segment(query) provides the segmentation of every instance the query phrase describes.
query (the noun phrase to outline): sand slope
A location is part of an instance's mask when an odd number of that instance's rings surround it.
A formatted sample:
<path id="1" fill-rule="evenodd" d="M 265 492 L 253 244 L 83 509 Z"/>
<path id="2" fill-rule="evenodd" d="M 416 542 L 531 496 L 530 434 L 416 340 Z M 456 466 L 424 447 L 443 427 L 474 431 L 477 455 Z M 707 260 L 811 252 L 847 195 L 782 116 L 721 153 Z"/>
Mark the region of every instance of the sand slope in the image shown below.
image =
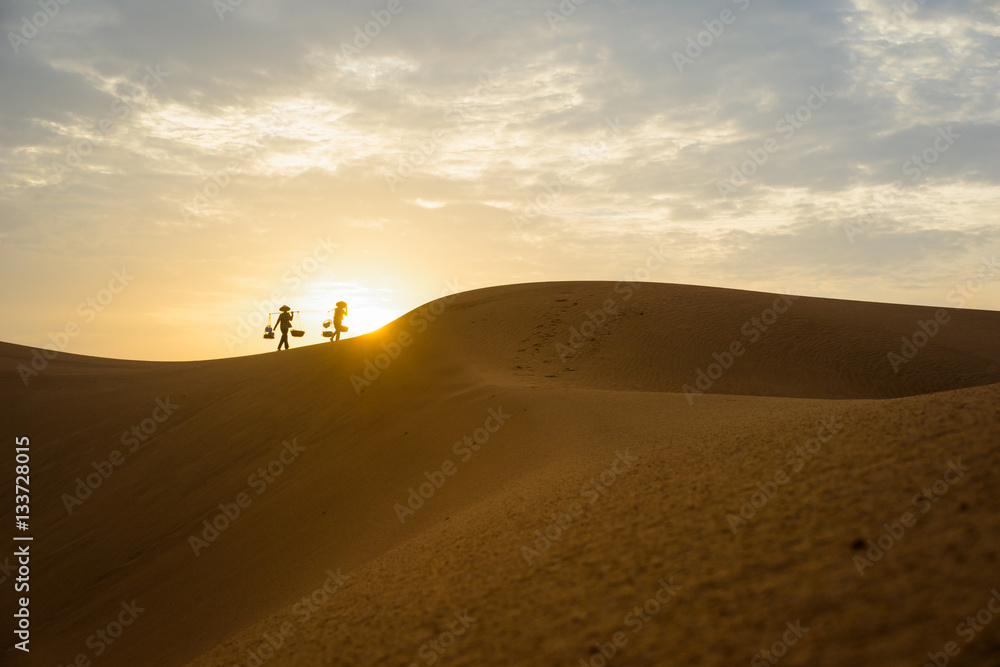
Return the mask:
<path id="1" fill-rule="evenodd" d="M 69 664 L 78 653 L 106 665 L 245 665 L 264 654 L 263 664 L 454 664 L 579 664 L 622 631 L 613 664 L 733 664 L 780 640 L 789 620 L 810 628 L 781 661 L 785 664 L 916 664 L 954 639 L 965 664 L 982 664 L 1000 648 L 994 626 L 964 642 L 955 625 L 985 605 L 997 580 L 998 510 L 995 491 L 1000 421 L 1000 313 L 952 310 L 934 335 L 896 374 L 886 355 L 935 317 L 936 309 L 801 298 L 771 319 L 778 295 L 661 284 L 543 283 L 474 291 L 425 307 L 368 336 L 274 354 L 204 362 L 139 363 L 61 355 L 25 388 L 15 370 L 31 351 L 11 344 L 0 347 L 5 433 L 33 438 L 33 614 L 39 619 L 30 660 L 5 650 L 4 664 Z M 854 557 L 907 510 L 917 521 L 881 559 L 860 575 Z M 61 499 L 117 449 L 125 461 L 69 515 Z M 87 639 L 133 599 L 145 611 L 98 657 Z M 681 393 L 727 349 L 736 341 L 745 348 L 701 396 Z M 240 515 L 195 554 L 189 539 L 245 493 Z M 429 478 L 444 482 L 403 524 L 393 508 Z M 762 488 L 776 491 L 735 534 L 725 517 Z M 131 452 L 122 432 L 155 416 L 171 410 L 146 444 Z M 934 502 L 913 498 L 960 460 L 963 472 Z M 680 588 L 655 614 L 627 617 L 672 579 Z M 804 446 L 825 422 L 824 440 L 797 471 L 795 448 Z M 769 484 L 778 469 L 788 474 L 787 484 Z M 331 576 L 347 574 L 334 594 Z"/>

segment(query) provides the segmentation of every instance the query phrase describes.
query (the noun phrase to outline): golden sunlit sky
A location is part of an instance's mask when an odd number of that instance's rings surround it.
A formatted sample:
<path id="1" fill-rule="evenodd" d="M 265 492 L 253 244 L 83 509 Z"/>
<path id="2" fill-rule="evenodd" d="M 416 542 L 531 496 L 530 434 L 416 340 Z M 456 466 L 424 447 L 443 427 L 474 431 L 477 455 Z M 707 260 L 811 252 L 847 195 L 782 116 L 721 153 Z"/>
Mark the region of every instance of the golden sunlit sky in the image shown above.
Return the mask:
<path id="1" fill-rule="evenodd" d="M 685 2 L 625 0 L 436 1 L 36 0 L 0 4 L 4 43 L 0 51 L 0 271 L 6 308 L 0 339 L 39 348 L 73 329 L 64 352 L 165 361 L 269 352 L 275 343 L 260 339 L 266 313 L 287 302 L 308 334 L 292 346 L 321 341 L 321 323 L 338 299 L 349 303 L 349 336 L 369 331 L 442 294 L 502 284 L 555 280 L 621 280 L 635 277 L 653 254 L 663 258 L 648 280 L 876 301 L 1000 309 L 999 227 L 1000 10 L 993 0 L 818 0 Z"/>

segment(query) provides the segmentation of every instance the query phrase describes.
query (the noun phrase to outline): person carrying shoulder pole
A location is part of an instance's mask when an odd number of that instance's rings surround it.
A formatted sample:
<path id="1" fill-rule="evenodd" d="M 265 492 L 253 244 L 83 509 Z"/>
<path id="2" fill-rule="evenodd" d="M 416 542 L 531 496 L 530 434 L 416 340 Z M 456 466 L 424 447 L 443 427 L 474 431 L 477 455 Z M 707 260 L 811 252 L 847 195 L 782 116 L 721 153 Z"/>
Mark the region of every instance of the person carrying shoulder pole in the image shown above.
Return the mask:
<path id="1" fill-rule="evenodd" d="M 280 328 L 282 334 L 278 344 L 277 350 L 280 351 L 283 345 L 286 350 L 289 349 L 288 332 L 291 327 L 293 317 L 290 306 L 284 305 L 279 309 L 281 312 L 277 319 L 276 326 Z"/>
<path id="2" fill-rule="evenodd" d="M 348 331 L 349 327 L 343 325 L 343 319 L 347 312 L 347 304 L 343 301 L 336 302 L 336 308 L 334 318 L 334 334 L 331 338 L 331 342 L 337 340 L 339 341 L 341 332 L 345 332 Z"/>

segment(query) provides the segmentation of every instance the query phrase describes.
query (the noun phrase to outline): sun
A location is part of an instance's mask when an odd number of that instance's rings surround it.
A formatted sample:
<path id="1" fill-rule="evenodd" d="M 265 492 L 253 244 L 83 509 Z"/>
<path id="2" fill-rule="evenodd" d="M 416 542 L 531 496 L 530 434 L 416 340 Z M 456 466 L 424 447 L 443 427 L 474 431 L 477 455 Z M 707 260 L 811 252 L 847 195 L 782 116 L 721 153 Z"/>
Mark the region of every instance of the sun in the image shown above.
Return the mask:
<path id="1" fill-rule="evenodd" d="M 366 334 L 378 330 L 404 313 L 385 307 L 387 306 L 371 304 L 368 299 L 346 296 L 340 299 L 320 298 L 312 298 L 300 300 L 301 308 L 297 308 L 295 327 L 306 331 L 302 342 L 320 342 L 328 340 L 322 336 L 323 322 L 333 319 L 336 302 L 342 300 L 348 303 L 348 311 L 343 323 L 350 329 L 341 335 L 341 340 Z"/>
<path id="2" fill-rule="evenodd" d="M 404 314 L 409 309 L 399 302 L 402 294 L 393 287 L 379 285 L 373 281 L 363 282 L 327 280 L 317 280 L 311 282 L 306 291 L 287 299 L 295 314 L 292 327 L 305 333 L 296 339 L 299 345 L 330 342 L 330 338 L 322 336 L 324 331 L 332 331 L 332 321 L 329 329 L 322 326 L 325 321 L 333 319 L 337 302 L 346 301 L 348 311 L 343 321 L 349 331 L 341 333 L 341 341 L 370 333 L 383 327 Z"/>
<path id="3" fill-rule="evenodd" d="M 341 337 L 362 335 L 379 329 L 398 317 L 402 314 L 379 306 L 367 306 L 362 303 L 355 305 L 348 301 L 348 313 L 344 320 L 344 324 L 349 327 L 349 332 Z M 324 310 L 323 319 L 332 319 L 334 314 L 332 310 L 327 314 Z"/>

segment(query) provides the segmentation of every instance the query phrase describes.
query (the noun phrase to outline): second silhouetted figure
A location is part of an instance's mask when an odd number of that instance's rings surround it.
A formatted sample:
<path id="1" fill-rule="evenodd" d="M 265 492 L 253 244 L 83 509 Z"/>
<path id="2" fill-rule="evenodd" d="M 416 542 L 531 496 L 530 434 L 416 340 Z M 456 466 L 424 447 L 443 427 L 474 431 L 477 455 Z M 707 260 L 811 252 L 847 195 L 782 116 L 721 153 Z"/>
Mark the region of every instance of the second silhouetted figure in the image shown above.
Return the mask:
<path id="1" fill-rule="evenodd" d="M 334 334 L 330 341 L 339 340 L 341 332 L 345 332 L 348 331 L 349 327 L 343 325 L 343 319 L 347 312 L 347 304 L 343 301 L 336 302 L 336 307 L 334 315 Z"/>

